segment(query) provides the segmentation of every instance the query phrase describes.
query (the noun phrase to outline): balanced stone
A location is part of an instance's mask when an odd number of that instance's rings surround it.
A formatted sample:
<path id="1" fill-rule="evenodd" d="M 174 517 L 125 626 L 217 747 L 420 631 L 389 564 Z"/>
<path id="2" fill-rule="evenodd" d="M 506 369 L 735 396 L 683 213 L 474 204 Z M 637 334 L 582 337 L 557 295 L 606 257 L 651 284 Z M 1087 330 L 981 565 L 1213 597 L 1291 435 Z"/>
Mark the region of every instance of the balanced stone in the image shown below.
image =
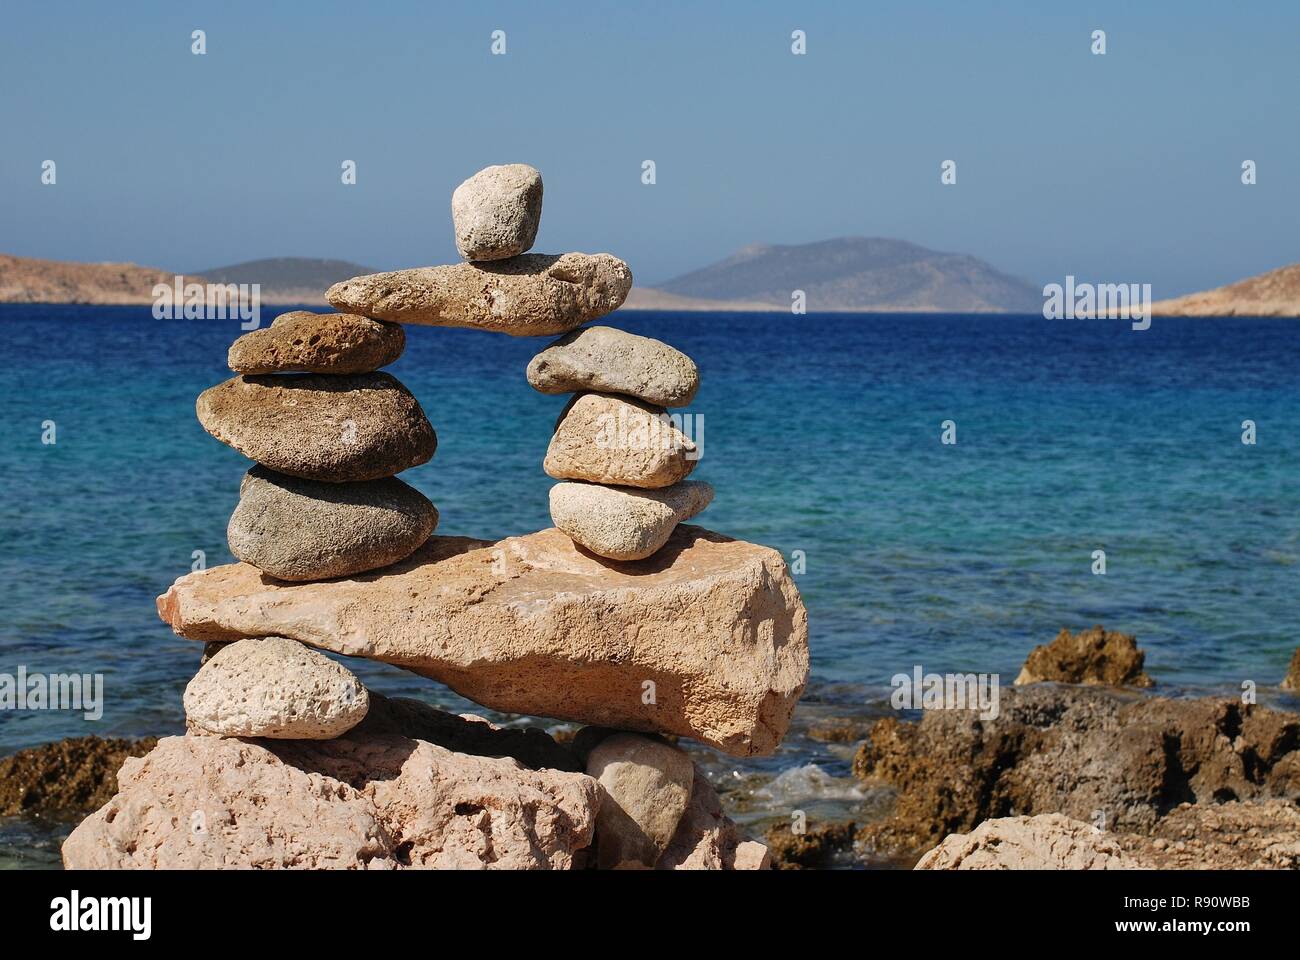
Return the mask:
<path id="1" fill-rule="evenodd" d="M 540 172 L 525 163 L 488 166 L 460 184 L 453 193 L 451 206 L 457 248 L 465 259 L 471 261 L 492 261 L 523 254 L 532 247 L 538 229 L 542 207 L 543 187 Z"/>
<path id="2" fill-rule="evenodd" d="M 490 709 L 632 730 L 689 736 L 737 755 L 768 754 L 778 746 L 808 676 L 807 616 L 785 562 L 778 552 L 682 523 L 668 540 L 663 557 L 614 566 L 580 551 L 567 536 L 555 528 L 494 543 L 434 535 L 420 549 L 379 576 L 311 583 L 274 582 L 248 564 L 219 565 L 181 577 L 158 602 L 159 615 L 180 635 L 199 641 L 280 635 L 343 654 L 376 659 L 430 677 Z"/>
<path id="3" fill-rule="evenodd" d="M 371 372 L 396 360 L 404 351 L 405 333 L 401 326 L 353 314 L 321 314 L 294 310 L 277 317 L 270 327 L 248 333 L 234 341 L 228 352 L 228 365 L 237 373 L 256 375 L 283 372 L 350 374 Z"/>
<path id="4" fill-rule="evenodd" d="M 671 486 L 685 478 L 696 466 L 700 455 L 696 444 L 681 431 L 664 409 L 633 399 L 597 393 L 576 396 L 560 417 L 543 463 L 543 470 L 553 478 L 654 489 Z"/>
<path id="5" fill-rule="evenodd" d="M 552 487 L 550 493 L 550 514 L 555 525 L 583 548 L 608 559 L 630 561 L 649 557 L 662 547 L 679 523 L 700 513 L 713 500 L 714 490 L 708 483 L 688 480 L 655 491 L 577 482 L 561 482 Z"/>
<path id="6" fill-rule="evenodd" d="M 672 840 L 690 800 L 695 773 L 694 764 L 681 750 L 664 742 L 635 734 L 619 733 L 603 739 L 591 752 L 587 761 L 587 773 L 600 783 L 606 795 L 600 806 L 597 819 L 598 865 L 603 869 L 632 868 L 653 868 Z"/>
<path id="7" fill-rule="evenodd" d="M 570 253 L 562 255 L 527 254 L 498 261 L 428 267 L 363 276 L 333 285 L 325 296 L 334 307 L 384 320 L 416 324 L 483 329 L 518 336 L 552 335 L 566 332 L 616 310 L 624 301 L 632 285 L 632 274 L 624 262 L 607 254 Z"/>
<path id="8" fill-rule="evenodd" d="M 426 541 L 435 528 L 439 517 L 435 506 L 418 491 L 394 477 L 356 483 L 328 483 L 291 477 L 257 465 L 247 473 L 241 486 L 239 504 L 229 522 L 227 533 L 230 549 L 236 557 L 279 579 L 294 581 L 318 580 L 346 576 L 384 567 L 409 555 Z"/>
<path id="9" fill-rule="evenodd" d="M 567 335 L 537 354 L 528 365 L 526 374 L 529 384 L 542 393 L 555 394 L 588 390 L 628 395 L 665 407 L 685 406 L 691 402 L 699 386 L 699 373 L 696 364 L 686 355 L 662 342 L 605 326 L 589 326 Z"/>
<path id="10" fill-rule="evenodd" d="M 296 641 L 278 637 L 240 640 L 220 650 L 200 668 L 185 690 L 183 701 L 188 724 L 203 731 L 224 736 L 327 740 L 345 733 L 365 717 L 369 707 L 368 692 L 355 675 L 330 659 Z"/>
<path id="11" fill-rule="evenodd" d="M 376 373 L 342 376 L 307 374 L 238 376 L 201 393 L 195 406 L 201 424 L 211 435 L 278 473 L 329 482 L 364 481 L 390 476 L 428 461 L 436 449 L 436 436 L 415 397 L 391 375 Z"/>

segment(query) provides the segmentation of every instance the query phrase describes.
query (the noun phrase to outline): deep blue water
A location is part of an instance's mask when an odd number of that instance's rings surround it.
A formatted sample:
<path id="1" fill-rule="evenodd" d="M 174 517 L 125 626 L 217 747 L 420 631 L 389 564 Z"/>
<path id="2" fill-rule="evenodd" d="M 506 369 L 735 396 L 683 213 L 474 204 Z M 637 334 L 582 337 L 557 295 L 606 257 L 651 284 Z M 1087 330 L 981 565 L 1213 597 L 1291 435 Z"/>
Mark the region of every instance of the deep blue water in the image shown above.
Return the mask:
<path id="1" fill-rule="evenodd" d="M 1300 521 L 1300 321 L 1156 319 L 1147 332 L 1116 321 L 1047 322 L 1040 318 L 621 313 L 604 322 L 665 340 L 697 359 L 704 383 L 690 411 L 704 416 L 704 457 L 694 476 L 716 486 L 717 500 L 697 522 L 724 533 L 806 555 L 806 572 L 796 578 L 810 613 L 813 676 L 802 717 L 876 712 L 891 674 L 912 669 L 993 672 L 1010 682 L 1031 646 L 1096 622 L 1137 635 L 1156 681 L 1174 694 L 1234 689 L 1249 678 L 1269 700 L 1294 648 Z M 105 717 L 95 724 L 58 712 L 0 713 L 0 753 L 73 734 L 138 735 L 181 730 L 181 691 L 196 668 L 200 646 L 176 637 L 156 617 L 153 600 L 205 550 L 209 565 L 231 560 L 223 535 L 247 461 L 203 432 L 193 415 L 196 394 L 231 375 L 223 363 L 236 321 L 154 321 L 148 307 L 0 306 L 0 610 L 0 671 L 106 673 Z M 434 461 L 402 475 L 439 505 L 442 533 L 497 537 L 549 526 L 542 456 L 563 398 L 540 396 L 523 379 L 527 360 L 547 341 L 412 326 L 405 355 L 389 369 L 417 395 L 440 436 Z M 713 757 L 713 771 L 744 783 L 815 763 L 781 782 L 797 794 L 822 773 L 843 776 L 848 752 L 795 735 L 775 758 L 749 764 Z M 357 671 L 379 690 L 470 708 L 435 684 L 381 665 L 362 664 Z M 940 444 L 942 421 L 957 422 L 957 445 Z M 1107 551 L 1107 575 L 1090 573 L 1095 548 Z M 1240 442 L 1245 419 L 1257 422 L 1258 444 Z M 57 423 L 57 444 L 40 442 L 45 420 Z"/>

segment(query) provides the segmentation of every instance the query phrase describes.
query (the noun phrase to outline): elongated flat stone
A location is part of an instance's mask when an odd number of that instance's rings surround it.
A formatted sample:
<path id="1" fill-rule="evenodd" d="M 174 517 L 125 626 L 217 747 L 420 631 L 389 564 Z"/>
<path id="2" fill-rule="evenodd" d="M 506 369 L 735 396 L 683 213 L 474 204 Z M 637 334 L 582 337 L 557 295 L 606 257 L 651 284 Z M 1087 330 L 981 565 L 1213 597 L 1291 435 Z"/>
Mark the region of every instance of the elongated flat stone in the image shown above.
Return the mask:
<path id="1" fill-rule="evenodd" d="M 294 311 L 278 316 L 270 327 L 245 334 L 234 341 L 228 352 L 228 364 L 234 372 L 253 375 L 283 372 L 325 373 L 342 375 L 371 372 L 398 359 L 404 350 L 405 334 L 401 326 L 351 314 L 323 314 L 304 311 Z"/>
<path id="2" fill-rule="evenodd" d="M 236 377 L 201 393 L 195 406 L 199 421 L 211 435 L 272 470 L 302 478 L 333 482 L 372 480 L 390 476 L 430 460 L 436 448 L 436 437 L 416 398 L 397 380 L 384 372 L 346 376 L 284 374 Z"/>
<path id="3" fill-rule="evenodd" d="M 542 393 L 551 394 L 584 391 L 624 394 L 661 406 L 676 407 L 690 404 L 699 386 L 699 369 L 689 357 L 663 342 L 606 326 L 587 326 L 567 335 L 537 354 L 528 365 L 526 375 L 529 384 Z"/>
<path id="4" fill-rule="evenodd" d="M 417 268 L 353 278 L 330 287 L 325 298 L 336 308 L 383 320 L 413 324 L 475 328 L 518 336 L 552 335 L 567 332 L 584 323 L 611 313 L 622 305 L 632 285 L 632 274 L 624 262 L 608 254 L 569 253 L 561 255 L 527 254 L 502 260 Z"/>
<path id="5" fill-rule="evenodd" d="M 183 636 L 202 641 L 276 635 L 346 654 L 389 662 L 444 683 L 464 696 L 493 709 L 619 728 L 691 736 L 735 755 L 770 754 L 782 739 L 808 674 L 807 615 L 781 555 L 771 549 L 723 537 L 691 525 L 681 525 L 654 558 L 615 564 L 582 554 L 568 537 L 554 528 L 496 543 L 436 535 L 412 556 L 380 572 L 327 583 L 275 584 L 246 564 L 220 566 L 181 577 L 158 602 L 159 615 Z"/>

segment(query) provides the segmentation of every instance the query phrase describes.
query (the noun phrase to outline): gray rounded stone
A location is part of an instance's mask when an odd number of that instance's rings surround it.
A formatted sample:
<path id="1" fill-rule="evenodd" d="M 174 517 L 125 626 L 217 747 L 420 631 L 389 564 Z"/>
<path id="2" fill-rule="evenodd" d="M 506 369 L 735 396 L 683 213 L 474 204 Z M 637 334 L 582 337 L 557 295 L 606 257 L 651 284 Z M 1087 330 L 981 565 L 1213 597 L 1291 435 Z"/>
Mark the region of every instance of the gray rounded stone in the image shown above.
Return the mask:
<path id="1" fill-rule="evenodd" d="M 307 581 L 344 577 L 387 566 L 409 556 L 429 538 L 438 523 L 438 511 L 424 495 L 395 477 L 357 483 L 329 483 L 295 478 L 258 466 L 249 471 L 241 484 L 240 501 L 229 522 L 227 533 L 230 548 L 237 558 L 280 580 Z"/>
<path id="2" fill-rule="evenodd" d="M 709 483 L 688 480 L 655 491 L 577 482 L 558 482 L 550 491 L 550 512 L 553 523 L 576 543 L 598 556 L 621 561 L 640 560 L 653 555 L 665 544 L 679 523 L 694 516 L 707 507 L 714 497 L 714 490 Z"/>
<path id="3" fill-rule="evenodd" d="M 529 364 L 526 373 L 529 384 L 546 395 L 589 390 L 633 396 L 652 404 L 668 407 L 686 406 L 692 401 L 699 386 L 699 372 L 695 363 L 684 354 L 663 342 L 605 326 L 587 326 L 559 339 L 535 356 Z"/>
<path id="4" fill-rule="evenodd" d="M 211 435 L 276 472 L 334 483 L 369 480 L 390 476 L 428 461 L 436 450 L 436 435 L 415 397 L 396 379 L 384 372 L 343 376 L 316 374 L 283 374 L 236 377 L 201 393 L 195 406 L 199 421 Z"/>
<path id="5" fill-rule="evenodd" d="M 364 719 L 369 708 L 369 694 L 357 677 L 344 667 L 296 641 L 278 637 L 239 640 L 220 649 L 201 668 L 185 689 L 183 702 L 189 727 L 220 736 L 323 740 L 338 737 Z"/>
<path id="6" fill-rule="evenodd" d="M 543 195 L 541 172 L 526 164 L 490 165 L 461 183 L 453 193 L 451 204 L 456 246 L 467 261 L 489 261 L 512 257 L 527 252 L 534 243 L 540 220 Z"/>

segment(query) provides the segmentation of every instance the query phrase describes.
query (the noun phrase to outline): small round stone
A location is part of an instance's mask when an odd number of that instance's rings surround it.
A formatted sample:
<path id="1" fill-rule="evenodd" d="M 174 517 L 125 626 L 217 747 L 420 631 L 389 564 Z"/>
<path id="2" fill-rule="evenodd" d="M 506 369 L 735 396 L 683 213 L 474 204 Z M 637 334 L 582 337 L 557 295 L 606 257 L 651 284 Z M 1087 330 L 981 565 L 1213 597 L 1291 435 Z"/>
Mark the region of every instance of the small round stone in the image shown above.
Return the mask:
<path id="1" fill-rule="evenodd" d="M 187 686 L 182 698 L 189 727 L 221 736 L 321 740 L 340 736 L 361 721 L 369 710 L 369 694 L 357 677 L 341 665 L 294 640 L 277 637 L 247 639 L 228 644 L 207 660 Z"/>

